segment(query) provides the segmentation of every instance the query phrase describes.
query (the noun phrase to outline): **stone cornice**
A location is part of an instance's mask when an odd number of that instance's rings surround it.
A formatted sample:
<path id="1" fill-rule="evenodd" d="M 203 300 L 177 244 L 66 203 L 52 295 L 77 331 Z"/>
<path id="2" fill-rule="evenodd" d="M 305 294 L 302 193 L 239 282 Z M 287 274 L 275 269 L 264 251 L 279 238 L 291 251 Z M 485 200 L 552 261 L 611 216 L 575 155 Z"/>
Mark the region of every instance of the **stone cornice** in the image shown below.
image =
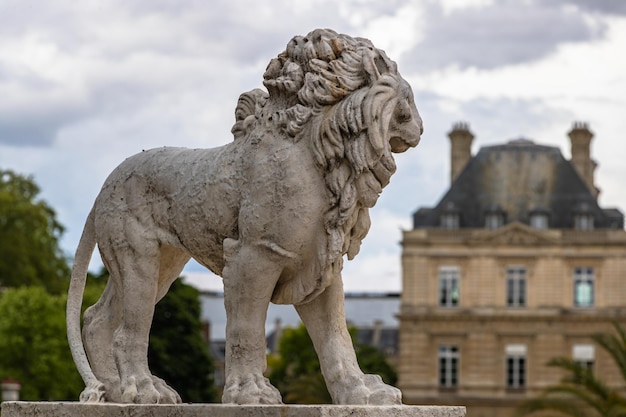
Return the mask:
<path id="1" fill-rule="evenodd" d="M 415 320 L 422 321 L 445 321 L 449 322 L 476 321 L 527 321 L 531 322 L 560 321 L 593 321 L 604 322 L 612 320 L 621 321 L 626 321 L 626 308 L 579 309 L 575 308 L 536 308 L 518 309 L 496 308 L 458 308 L 450 309 L 422 307 L 418 308 L 402 307 L 400 312 L 396 317 L 401 321 L 411 321 Z"/>
<path id="2" fill-rule="evenodd" d="M 402 244 L 405 248 L 409 246 L 428 246 L 451 245 L 478 247 L 506 246 L 511 247 L 582 246 L 626 246 L 626 231 L 622 230 L 604 229 L 589 231 L 579 231 L 571 229 L 563 230 L 558 229 L 538 230 L 519 222 L 514 222 L 496 230 L 482 229 L 463 229 L 451 230 L 436 228 L 404 231 Z"/>

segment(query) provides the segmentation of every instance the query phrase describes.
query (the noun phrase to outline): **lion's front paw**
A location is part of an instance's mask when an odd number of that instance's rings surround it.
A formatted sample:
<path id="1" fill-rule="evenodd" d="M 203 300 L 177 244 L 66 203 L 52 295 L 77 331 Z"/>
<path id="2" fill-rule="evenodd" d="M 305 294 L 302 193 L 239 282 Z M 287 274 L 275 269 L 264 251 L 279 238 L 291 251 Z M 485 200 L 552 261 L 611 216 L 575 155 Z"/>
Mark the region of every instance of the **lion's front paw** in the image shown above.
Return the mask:
<path id="1" fill-rule="evenodd" d="M 121 399 L 123 403 L 150 404 L 173 404 L 180 403 L 181 399 L 174 389 L 168 386 L 164 381 L 157 377 L 150 375 L 142 378 L 130 377 L 126 382 L 122 384 L 122 394 Z"/>
<path id="2" fill-rule="evenodd" d="M 275 387 L 270 384 L 269 380 L 261 375 L 250 374 L 233 378 L 227 381 L 222 398 L 222 403 L 247 404 L 282 404 L 281 394 Z"/>
<path id="3" fill-rule="evenodd" d="M 81 393 L 79 397 L 79 401 L 82 402 L 94 403 L 105 402 L 105 396 L 106 392 L 104 384 L 98 381 L 90 382 Z"/>
<path id="4" fill-rule="evenodd" d="M 379 405 L 398 405 L 402 403 L 401 391 L 397 388 L 384 383 L 379 375 L 364 374 L 360 379 L 360 383 L 342 385 L 338 390 L 333 397 L 335 403 L 340 404 Z"/>

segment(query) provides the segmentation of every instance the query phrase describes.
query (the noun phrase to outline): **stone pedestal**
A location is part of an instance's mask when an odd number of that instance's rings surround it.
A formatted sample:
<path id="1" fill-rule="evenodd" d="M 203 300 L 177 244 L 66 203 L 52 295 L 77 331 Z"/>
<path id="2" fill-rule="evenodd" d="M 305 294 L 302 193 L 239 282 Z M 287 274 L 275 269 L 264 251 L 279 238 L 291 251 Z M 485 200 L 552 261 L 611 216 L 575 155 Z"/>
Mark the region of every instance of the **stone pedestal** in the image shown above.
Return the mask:
<path id="1" fill-rule="evenodd" d="M 323 417 L 465 417 L 465 407 L 431 406 L 363 406 L 324 405 L 248 405 L 244 406 L 215 404 L 150 405 L 108 404 L 89 404 L 74 402 L 16 402 L 2 402 L 1 409 L 2 417 L 165 417 Z"/>

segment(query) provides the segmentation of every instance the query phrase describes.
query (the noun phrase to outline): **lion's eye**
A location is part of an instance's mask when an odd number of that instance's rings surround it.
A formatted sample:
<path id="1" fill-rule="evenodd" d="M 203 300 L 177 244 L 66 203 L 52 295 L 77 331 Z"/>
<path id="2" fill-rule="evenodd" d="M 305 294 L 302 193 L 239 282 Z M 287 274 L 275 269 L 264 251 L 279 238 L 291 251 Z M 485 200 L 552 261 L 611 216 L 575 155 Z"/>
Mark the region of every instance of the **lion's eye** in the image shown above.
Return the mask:
<path id="1" fill-rule="evenodd" d="M 411 110 L 410 107 L 406 101 L 403 101 L 399 102 L 396 108 L 395 115 L 396 119 L 400 122 L 405 123 L 411 120 L 412 116 Z"/>

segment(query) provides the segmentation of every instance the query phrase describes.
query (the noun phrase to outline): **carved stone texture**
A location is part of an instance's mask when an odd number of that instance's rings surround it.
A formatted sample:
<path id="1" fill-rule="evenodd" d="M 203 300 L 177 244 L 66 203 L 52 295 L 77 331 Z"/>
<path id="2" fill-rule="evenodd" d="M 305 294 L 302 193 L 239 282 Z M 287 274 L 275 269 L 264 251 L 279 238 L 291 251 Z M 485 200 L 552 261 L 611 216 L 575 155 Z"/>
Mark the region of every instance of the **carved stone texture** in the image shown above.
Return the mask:
<path id="1" fill-rule="evenodd" d="M 453 406 L 348 406 L 326 405 L 235 405 L 203 404 L 165 405 L 94 404 L 41 402 L 10 402 L 2 404 L 2 417 L 34 417 L 47 416 L 80 417 L 84 416 L 97 417 L 203 417 L 207 416 L 218 417 L 240 417 L 244 416 L 255 417 L 462 417 L 466 416 L 465 407 Z"/>
<path id="2" fill-rule="evenodd" d="M 264 325 L 268 303 L 294 304 L 315 345 L 329 391 L 335 404 L 400 404 L 401 395 L 398 389 L 384 384 L 380 377 L 361 373 L 345 322 L 341 273 L 344 254 L 353 259 L 370 226 L 368 209 L 374 205 L 396 168 L 391 152 L 402 152 L 417 145 L 423 128 L 409 84 L 399 75 L 395 63 L 365 39 L 340 35 L 331 30 L 315 30 L 307 35 L 294 37 L 283 52 L 270 62 L 263 77 L 268 93 L 258 89 L 241 95 L 235 110 L 234 141 L 216 149 L 157 148 L 129 157 L 111 173 L 104 184 L 89 215 L 75 256 L 67 308 L 68 337 L 74 359 L 87 387 L 80 396 L 82 402 L 180 403 L 179 394 L 148 370 L 147 355 L 148 339 L 155 303 L 161 299 L 191 257 L 223 278 L 227 318 L 225 403 L 250 404 L 281 404 L 281 395 L 262 374 L 266 369 Z M 80 307 L 89 260 L 96 245 L 111 276 L 100 300 L 85 312 L 81 340 Z"/>

